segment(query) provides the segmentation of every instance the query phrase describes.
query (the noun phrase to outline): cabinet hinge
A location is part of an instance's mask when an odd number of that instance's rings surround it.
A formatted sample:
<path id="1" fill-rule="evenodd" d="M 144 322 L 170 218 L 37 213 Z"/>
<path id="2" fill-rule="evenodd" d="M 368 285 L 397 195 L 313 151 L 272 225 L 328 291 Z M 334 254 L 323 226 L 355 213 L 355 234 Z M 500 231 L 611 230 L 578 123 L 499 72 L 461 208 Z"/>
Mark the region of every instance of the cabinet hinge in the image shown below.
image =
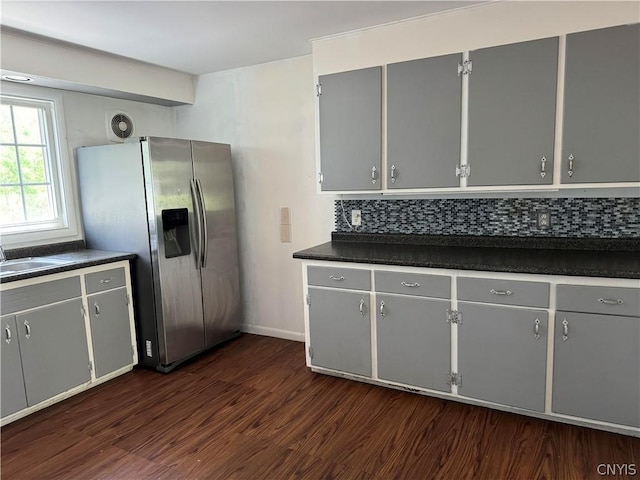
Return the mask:
<path id="1" fill-rule="evenodd" d="M 134 355 L 134 348 L 132 344 L 130 347 L 131 356 L 133 357 Z"/>
<path id="2" fill-rule="evenodd" d="M 324 176 L 322 172 L 320 172 L 318 173 L 319 180 L 318 180 L 320 185 L 321 184 L 322 184 L 324 180 Z"/>
<path id="3" fill-rule="evenodd" d="M 472 72 L 472 62 L 471 60 L 467 60 L 463 62 L 458 64 L 457 73 L 459 78 L 462 75 L 470 75 Z"/>
<path id="4" fill-rule="evenodd" d="M 316 87 L 316 92 L 318 97 L 322 95 L 322 88 L 321 84 L 317 84 Z"/>
<path id="5" fill-rule="evenodd" d="M 86 318 L 86 310 L 83 304 L 81 307 L 81 313 L 84 319 L 85 316 Z"/>
<path id="6" fill-rule="evenodd" d="M 130 305 L 131 302 L 130 297 L 127 293 L 126 298 L 126 303 L 125 303 L 127 306 Z"/>
<path id="7" fill-rule="evenodd" d="M 462 375 L 456 372 L 451 372 L 447 374 L 448 382 L 447 380 L 447 385 L 451 386 L 454 385 L 460 387 L 462 386 Z"/>
<path id="8" fill-rule="evenodd" d="M 456 310 L 447 310 L 447 318 L 446 322 L 448 323 L 457 324 L 462 324 L 462 313 Z"/>
<path id="9" fill-rule="evenodd" d="M 308 293 L 306 296 L 306 303 L 307 305 L 311 305 L 310 300 L 310 296 Z"/>
<path id="10" fill-rule="evenodd" d="M 91 373 L 93 370 L 93 364 L 90 360 L 88 363 L 88 368 Z"/>
<path id="11" fill-rule="evenodd" d="M 314 352 L 312 347 L 310 346 L 309 345 L 308 350 L 309 358 L 312 359 L 314 358 Z"/>
<path id="12" fill-rule="evenodd" d="M 470 175 L 470 167 L 467 163 L 467 165 L 462 165 L 456 166 L 456 170 L 455 170 L 457 178 L 458 177 L 469 177 Z"/>

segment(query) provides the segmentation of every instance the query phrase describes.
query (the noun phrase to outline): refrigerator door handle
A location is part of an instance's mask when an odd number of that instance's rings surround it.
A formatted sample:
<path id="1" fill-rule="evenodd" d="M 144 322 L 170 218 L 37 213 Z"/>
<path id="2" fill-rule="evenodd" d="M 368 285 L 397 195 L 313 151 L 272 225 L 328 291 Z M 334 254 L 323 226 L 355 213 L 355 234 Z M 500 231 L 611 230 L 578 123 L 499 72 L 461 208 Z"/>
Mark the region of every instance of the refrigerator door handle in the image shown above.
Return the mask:
<path id="1" fill-rule="evenodd" d="M 196 191 L 197 187 L 194 179 L 191 179 L 190 182 L 191 192 L 195 215 L 196 219 L 197 231 L 197 237 L 196 260 L 196 268 L 199 269 L 201 268 L 202 253 L 202 223 L 200 203 Z"/>
<path id="2" fill-rule="evenodd" d="M 202 228 L 202 236 L 203 240 L 201 253 L 201 268 L 205 268 L 207 264 L 208 244 L 208 230 L 206 212 L 206 208 L 200 180 L 196 179 L 196 184 L 199 195 L 200 201 Z"/>

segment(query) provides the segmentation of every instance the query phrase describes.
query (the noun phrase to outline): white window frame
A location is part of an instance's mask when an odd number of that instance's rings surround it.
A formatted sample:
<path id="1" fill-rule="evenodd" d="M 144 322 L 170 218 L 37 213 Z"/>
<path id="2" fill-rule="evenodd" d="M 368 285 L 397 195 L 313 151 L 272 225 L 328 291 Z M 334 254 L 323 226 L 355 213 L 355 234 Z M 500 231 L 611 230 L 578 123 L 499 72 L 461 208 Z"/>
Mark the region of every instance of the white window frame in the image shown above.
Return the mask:
<path id="1" fill-rule="evenodd" d="M 83 239 L 80 230 L 75 171 L 67 143 L 62 94 L 54 90 L 31 86 L 17 85 L 2 81 L 1 96 L 17 104 L 44 107 L 46 114 L 48 142 L 51 156 L 51 179 L 54 200 L 58 218 L 50 222 L 35 222 L 18 227 L 0 227 L 0 242 L 4 248 L 15 248 L 78 240 Z"/>

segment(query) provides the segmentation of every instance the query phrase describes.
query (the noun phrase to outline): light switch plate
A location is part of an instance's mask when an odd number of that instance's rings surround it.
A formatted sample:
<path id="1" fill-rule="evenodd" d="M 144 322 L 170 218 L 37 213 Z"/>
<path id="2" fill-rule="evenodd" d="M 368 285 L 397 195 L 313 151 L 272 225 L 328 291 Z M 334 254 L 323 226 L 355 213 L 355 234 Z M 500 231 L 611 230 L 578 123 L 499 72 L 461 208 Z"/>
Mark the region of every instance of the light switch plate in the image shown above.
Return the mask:
<path id="1" fill-rule="evenodd" d="M 280 224 L 280 239 L 281 243 L 291 243 L 291 225 L 286 224 L 282 224 L 281 226 Z"/>
<path id="2" fill-rule="evenodd" d="M 280 225 L 290 225 L 290 212 L 289 207 L 281 207 L 280 210 Z"/>

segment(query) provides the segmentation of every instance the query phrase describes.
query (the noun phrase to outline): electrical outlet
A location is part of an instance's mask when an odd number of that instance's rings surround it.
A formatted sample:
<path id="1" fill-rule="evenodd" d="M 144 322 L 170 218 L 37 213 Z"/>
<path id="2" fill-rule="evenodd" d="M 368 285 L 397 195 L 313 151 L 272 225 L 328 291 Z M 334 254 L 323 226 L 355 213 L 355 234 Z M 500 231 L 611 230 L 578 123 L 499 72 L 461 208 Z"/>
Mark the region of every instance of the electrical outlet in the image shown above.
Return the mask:
<path id="1" fill-rule="evenodd" d="M 550 228 L 551 219 L 550 214 L 548 211 L 541 211 L 537 213 L 537 227 L 540 229 L 546 229 Z"/>
<path id="2" fill-rule="evenodd" d="M 351 213 L 351 222 L 352 226 L 360 226 L 361 224 L 361 210 L 352 210 Z"/>

